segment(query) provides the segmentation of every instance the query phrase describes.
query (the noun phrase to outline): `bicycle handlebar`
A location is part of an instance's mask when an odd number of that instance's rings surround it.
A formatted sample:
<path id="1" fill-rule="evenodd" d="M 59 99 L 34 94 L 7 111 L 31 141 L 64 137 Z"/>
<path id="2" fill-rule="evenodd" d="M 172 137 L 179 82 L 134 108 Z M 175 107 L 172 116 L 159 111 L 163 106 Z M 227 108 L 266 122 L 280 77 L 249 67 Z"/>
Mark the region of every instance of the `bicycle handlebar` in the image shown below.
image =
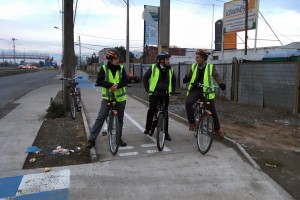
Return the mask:
<path id="1" fill-rule="evenodd" d="M 219 88 L 219 86 L 207 86 L 200 83 L 192 83 L 190 84 L 197 87 L 208 88 L 212 89 Z"/>
<path id="2" fill-rule="evenodd" d="M 72 81 L 78 79 L 82 79 L 84 77 L 77 77 L 71 78 L 63 77 L 65 78 L 60 78 L 60 80 L 65 80 Z"/>
<path id="3" fill-rule="evenodd" d="M 168 93 L 164 93 L 156 91 L 152 92 L 149 92 L 149 94 L 159 95 L 163 96 L 166 95 L 170 95 Z M 178 92 L 173 92 L 172 91 L 171 96 L 177 95 L 180 95 L 182 93 Z"/>

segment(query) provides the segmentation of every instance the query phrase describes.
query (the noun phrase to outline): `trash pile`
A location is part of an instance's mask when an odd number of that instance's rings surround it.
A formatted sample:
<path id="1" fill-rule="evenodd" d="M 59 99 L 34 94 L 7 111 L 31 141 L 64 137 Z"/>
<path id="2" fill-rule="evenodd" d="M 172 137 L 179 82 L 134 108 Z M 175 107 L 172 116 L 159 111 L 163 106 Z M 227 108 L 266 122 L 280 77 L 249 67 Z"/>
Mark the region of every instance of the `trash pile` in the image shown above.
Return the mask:
<path id="1" fill-rule="evenodd" d="M 66 149 L 61 147 L 62 146 L 57 146 L 56 149 L 52 150 L 50 154 L 55 155 L 68 155 L 75 152 L 74 150 L 70 149 Z M 31 147 L 28 147 L 26 152 L 30 154 L 34 154 L 38 156 L 40 156 L 44 155 L 42 149 L 38 148 L 40 147 L 33 146 L 29 146 Z M 32 158 L 28 161 L 31 163 L 35 163 L 37 160 L 36 156 L 35 158 Z M 44 172 L 49 172 L 51 169 L 47 167 L 44 170 Z M 81 149 L 81 147 L 76 147 L 76 149 L 75 149 L 78 153 Z"/>

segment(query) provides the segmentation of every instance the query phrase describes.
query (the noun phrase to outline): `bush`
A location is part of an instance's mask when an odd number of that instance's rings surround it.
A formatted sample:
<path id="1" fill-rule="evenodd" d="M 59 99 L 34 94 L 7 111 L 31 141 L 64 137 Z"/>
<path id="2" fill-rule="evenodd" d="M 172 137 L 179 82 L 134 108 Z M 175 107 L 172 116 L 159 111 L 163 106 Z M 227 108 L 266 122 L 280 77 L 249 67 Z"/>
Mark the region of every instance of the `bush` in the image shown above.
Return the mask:
<path id="1" fill-rule="evenodd" d="M 46 118 L 58 118 L 65 117 L 65 111 L 64 107 L 62 103 L 58 103 L 54 101 L 53 101 L 52 97 L 51 100 L 49 108 L 47 110 Z"/>

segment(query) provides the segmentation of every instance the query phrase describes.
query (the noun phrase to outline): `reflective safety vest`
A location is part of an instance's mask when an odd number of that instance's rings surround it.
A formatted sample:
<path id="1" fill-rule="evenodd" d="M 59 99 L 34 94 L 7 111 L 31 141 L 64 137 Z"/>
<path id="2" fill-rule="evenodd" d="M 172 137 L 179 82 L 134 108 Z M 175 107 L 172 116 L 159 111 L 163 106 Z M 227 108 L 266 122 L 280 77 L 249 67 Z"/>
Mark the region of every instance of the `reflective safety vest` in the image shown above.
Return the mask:
<path id="1" fill-rule="evenodd" d="M 123 65 L 120 65 L 120 67 L 121 69 L 116 72 L 115 77 L 113 77 L 111 70 L 106 66 L 108 65 L 103 65 L 102 67 L 105 73 L 105 81 L 111 82 L 112 83 L 117 84 L 121 81 L 122 75 Z M 118 88 L 118 89 L 114 91 L 114 96 L 115 94 L 116 100 L 117 102 L 121 102 L 126 100 L 126 87 L 121 87 L 123 88 Z M 108 88 L 102 87 L 102 98 L 108 100 L 110 100 L 109 99 L 108 95 L 111 90 L 112 89 Z"/>
<path id="2" fill-rule="evenodd" d="M 159 77 L 160 71 L 156 65 L 157 64 L 152 64 L 152 71 L 150 79 L 149 94 L 150 95 L 152 95 L 155 90 L 155 88 L 156 88 Z M 170 68 L 169 73 L 169 79 L 168 94 L 171 95 L 172 91 L 172 77 L 174 73 L 173 68 Z"/>
<path id="3" fill-rule="evenodd" d="M 203 80 L 203 85 L 208 86 L 214 86 L 213 78 L 212 74 L 213 68 L 213 64 L 206 64 Z M 192 66 L 192 77 L 188 87 L 187 95 L 188 95 L 192 88 L 192 83 L 196 83 L 195 82 L 197 75 L 198 70 L 199 70 L 198 66 L 199 65 L 194 63 Z M 215 93 L 213 88 L 212 91 L 210 91 L 209 98 L 210 100 L 215 98 Z M 203 93 L 207 91 L 206 90 L 209 88 L 203 88 Z M 210 90 L 212 89 L 208 89 Z"/>

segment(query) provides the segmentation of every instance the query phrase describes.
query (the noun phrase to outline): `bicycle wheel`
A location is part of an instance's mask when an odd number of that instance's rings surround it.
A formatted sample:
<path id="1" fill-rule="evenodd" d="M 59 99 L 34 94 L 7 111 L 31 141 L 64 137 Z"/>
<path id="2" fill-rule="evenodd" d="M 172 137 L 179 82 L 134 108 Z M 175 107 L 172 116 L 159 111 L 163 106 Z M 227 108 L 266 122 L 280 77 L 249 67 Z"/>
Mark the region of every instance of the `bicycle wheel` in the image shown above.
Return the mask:
<path id="1" fill-rule="evenodd" d="M 199 126 L 197 130 L 197 144 L 199 151 L 203 154 L 207 153 L 209 150 L 212 144 L 214 131 L 214 126 L 212 116 L 206 113 L 201 121 Z"/>
<path id="2" fill-rule="evenodd" d="M 74 97 L 76 98 L 76 102 L 75 107 L 76 105 L 76 110 L 77 112 L 81 112 L 81 109 L 80 102 L 81 104 L 79 96 L 77 95 Z"/>
<path id="3" fill-rule="evenodd" d="M 77 104 L 76 100 L 75 95 L 71 95 L 70 98 L 70 110 L 72 119 L 75 119 L 76 117 L 76 104 Z"/>
<path id="4" fill-rule="evenodd" d="M 165 131 L 166 125 L 166 119 L 165 114 L 161 113 L 162 114 L 159 114 L 157 126 L 157 135 L 156 133 L 157 141 L 157 147 L 159 151 L 162 151 L 164 147 L 165 141 L 165 137 L 166 129 Z"/>
<path id="5" fill-rule="evenodd" d="M 200 120 L 200 112 L 198 112 L 198 103 L 196 103 L 193 108 L 194 113 L 195 125 L 196 129 L 194 131 L 194 136 L 197 137 L 197 130 L 200 123 L 199 124 Z"/>
<path id="6" fill-rule="evenodd" d="M 117 153 L 119 146 L 120 134 L 120 130 L 119 121 L 117 115 L 111 115 L 110 113 L 109 118 L 108 130 L 109 138 L 109 144 L 111 153 L 114 155 Z"/>

